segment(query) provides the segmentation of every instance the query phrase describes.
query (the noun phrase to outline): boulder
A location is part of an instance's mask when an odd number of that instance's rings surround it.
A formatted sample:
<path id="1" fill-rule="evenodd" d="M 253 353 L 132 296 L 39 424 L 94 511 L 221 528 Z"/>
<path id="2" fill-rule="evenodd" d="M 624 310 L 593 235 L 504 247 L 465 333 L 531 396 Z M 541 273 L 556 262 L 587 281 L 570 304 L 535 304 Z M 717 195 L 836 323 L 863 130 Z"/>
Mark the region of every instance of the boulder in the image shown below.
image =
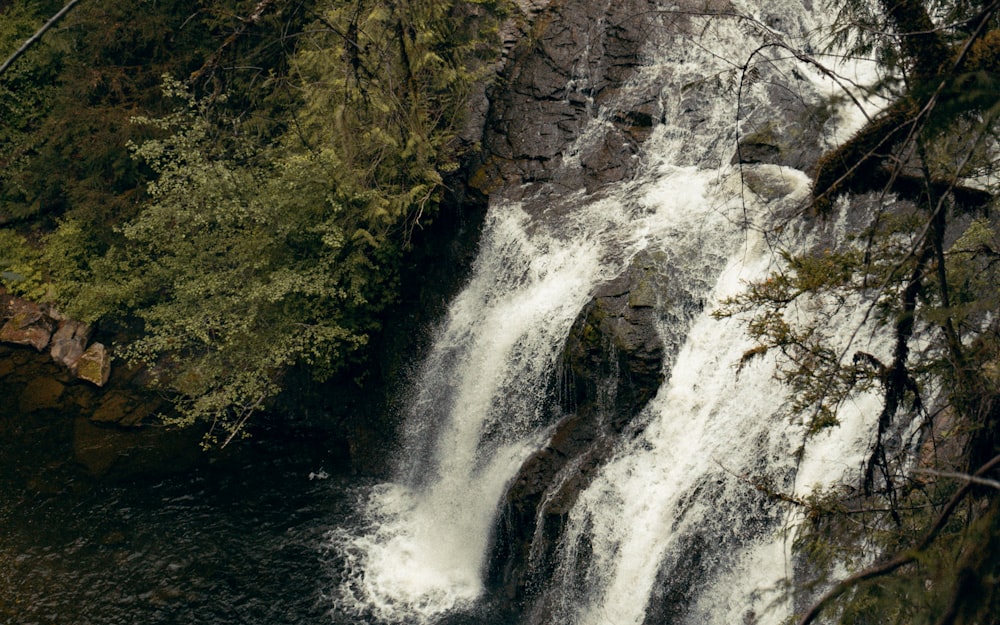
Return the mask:
<path id="1" fill-rule="evenodd" d="M 144 420 L 155 412 L 159 406 L 158 401 L 142 397 L 124 390 L 116 389 L 108 392 L 104 395 L 96 409 L 90 416 L 90 420 L 96 423 L 113 424 L 123 427 L 137 427 L 143 424 Z"/>
<path id="2" fill-rule="evenodd" d="M 52 336 L 50 343 L 50 354 L 53 360 L 74 372 L 78 362 L 85 352 L 87 344 L 92 333 L 90 326 L 81 322 L 69 319 L 60 320 L 57 330 Z"/>
<path id="3" fill-rule="evenodd" d="M 40 352 L 45 350 L 50 341 L 55 323 L 42 309 L 39 305 L 17 298 L 12 298 L 7 306 L 9 318 L 0 330 L 0 341 L 4 342 L 33 347 Z"/>
<path id="4" fill-rule="evenodd" d="M 78 378 L 92 383 L 100 387 L 105 385 L 110 377 L 111 365 L 111 356 L 109 350 L 101 343 L 94 343 L 88 347 L 76 363 L 76 374 Z"/>
<path id="5" fill-rule="evenodd" d="M 794 171 L 780 166 L 769 164 L 759 164 L 742 167 L 742 180 L 746 188 L 765 202 L 769 202 L 789 196 L 798 189 L 805 188 L 803 181 L 796 176 Z"/>
<path id="6" fill-rule="evenodd" d="M 657 330 L 659 287 L 666 279 L 657 269 L 658 264 L 649 254 L 640 254 L 622 275 L 601 287 L 577 317 L 563 350 L 560 378 L 562 416 L 547 444 L 523 464 L 504 497 L 495 532 L 495 544 L 490 560 L 489 581 L 514 603 L 523 605 L 540 590 L 550 575 L 560 534 L 573 503 L 614 449 L 618 439 L 659 388 L 664 376 L 665 347 Z"/>
<path id="7" fill-rule="evenodd" d="M 93 329 L 87 324 L 66 317 L 52 307 L 35 303 L 9 294 L 0 289 L 0 320 L 4 320 L 0 328 L 0 342 L 33 347 L 40 352 L 48 351 L 52 360 L 65 367 L 76 376 L 102 387 L 106 383 L 110 374 L 110 354 L 102 344 L 87 345 L 93 334 Z M 80 373 L 81 366 L 84 372 Z"/>
<path id="8" fill-rule="evenodd" d="M 61 382 L 49 377 L 37 377 L 29 381 L 25 386 L 21 394 L 19 402 L 19 409 L 23 414 L 41 410 L 58 408 L 65 387 Z"/>

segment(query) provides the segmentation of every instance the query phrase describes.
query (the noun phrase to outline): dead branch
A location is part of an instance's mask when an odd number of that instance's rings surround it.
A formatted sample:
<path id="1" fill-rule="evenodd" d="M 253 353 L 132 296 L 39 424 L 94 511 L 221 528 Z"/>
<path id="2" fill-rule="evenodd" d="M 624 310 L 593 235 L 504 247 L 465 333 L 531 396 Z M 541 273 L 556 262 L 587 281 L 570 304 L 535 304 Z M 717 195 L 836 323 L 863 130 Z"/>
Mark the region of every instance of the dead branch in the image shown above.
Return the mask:
<path id="1" fill-rule="evenodd" d="M 0 75 L 7 71 L 17 59 L 21 56 L 33 45 L 40 40 L 43 35 L 59 21 L 81 1 L 79 0 L 69 0 L 65 6 L 58 12 L 54 15 L 16 50 L 12 55 L 8 57 L 0 67 Z"/>

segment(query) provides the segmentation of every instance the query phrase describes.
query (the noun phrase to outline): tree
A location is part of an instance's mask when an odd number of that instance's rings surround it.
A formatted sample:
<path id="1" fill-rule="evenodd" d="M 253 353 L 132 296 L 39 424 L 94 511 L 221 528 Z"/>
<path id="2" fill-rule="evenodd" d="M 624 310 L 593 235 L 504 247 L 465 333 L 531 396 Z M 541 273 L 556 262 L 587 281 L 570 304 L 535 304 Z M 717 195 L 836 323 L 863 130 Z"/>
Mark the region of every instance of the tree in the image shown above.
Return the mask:
<path id="1" fill-rule="evenodd" d="M 17 59 L 21 56 L 47 32 L 51 28 L 71 10 L 75 7 L 80 0 L 69 0 L 66 5 L 55 14 L 48 20 L 4 61 L 0 66 L 0 76 L 9 69 Z"/>
<path id="2" fill-rule="evenodd" d="M 808 519 L 795 544 L 819 572 L 846 566 L 857 571 L 831 587 L 801 619 L 804 625 L 837 606 L 839 622 L 995 623 L 1000 601 L 995 580 L 1000 573 L 1000 505 L 994 476 L 1000 463 L 1000 321 L 997 317 L 1000 250 L 996 218 L 1000 99 L 1000 4 L 993 2 L 924 2 L 920 0 L 883 0 L 875 4 L 849 1 L 842 6 L 833 40 L 850 54 L 875 55 L 889 71 L 890 79 L 874 87 L 891 102 L 849 140 L 822 157 L 816 167 L 810 210 L 823 216 L 842 209 L 861 225 L 833 248 L 783 254 L 783 268 L 723 305 L 720 316 L 749 314 L 749 332 L 760 342 L 744 359 L 772 351 L 782 353 L 782 378 L 790 384 L 795 412 L 806 415 L 813 430 L 836 426 L 837 407 L 860 390 L 881 389 L 883 400 L 875 439 L 858 488 L 827 493 L 808 502 Z M 867 305 L 869 321 L 893 344 L 889 359 L 831 345 L 822 332 L 822 319 L 845 306 Z M 800 304 L 821 312 L 807 321 L 793 313 Z M 915 445 L 899 438 L 907 430 L 920 433 Z"/>
<path id="3" fill-rule="evenodd" d="M 149 187 L 150 200 L 122 230 L 125 242 L 94 263 L 96 282 L 80 292 L 71 309 L 91 320 L 117 311 L 124 316 L 135 315 L 144 322 L 144 333 L 123 347 L 123 356 L 150 369 L 156 384 L 174 393 L 182 424 L 207 418 L 214 424 L 208 442 L 229 443 L 251 415 L 277 394 L 284 369 L 294 363 L 310 364 L 321 379 L 365 341 L 366 318 L 356 312 L 365 302 L 359 282 L 365 269 L 351 263 L 344 246 L 346 239 L 336 220 L 342 210 L 323 182 L 328 164 L 316 159 L 287 159 L 271 164 L 271 154 L 236 136 L 227 146 L 212 136 L 213 127 L 195 101 L 176 84 L 168 85 L 173 94 L 186 98 L 189 108 L 158 120 L 146 120 L 171 134 L 133 147 L 136 156 L 150 165 L 158 177 Z"/>
<path id="4" fill-rule="evenodd" d="M 141 324 L 142 332 L 121 349 L 124 357 L 149 369 L 156 384 L 174 397 L 182 425 L 206 420 L 213 425 L 206 442 L 226 444 L 242 432 L 249 418 L 278 396 L 289 368 L 305 367 L 319 380 L 364 361 L 364 347 L 380 326 L 380 313 L 397 297 L 401 259 L 410 245 L 410 232 L 433 218 L 447 175 L 456 169 L 462 154 L 456 137 L 471 85 L 484 77 L 486 61 L 499 51 L 492 9 L 459 21 L 464 3 L 413 2 L 388 4 L 361 1 L 349 4 L 335 2 L 317 11 L 315 24 L 298 38 L 295 51 L 286 58 L 288 74 L 269 76 L 281 105 L 236 92 L 240 106 L 231 105 L 227 87 L 196 92 L 236 42 L 231 39 L 184 83 L 167 78 L 164 100 L 179 106 L 169 115 L 137 117 L 146 138 L 130 142 L 134 162 L 149 169 L 146 197 L 116 231 L 117 239 L 98 253 L 84 253 L 87 271 L 60 289 L 69 311 L 87 320 L 113 319 Z M 266 133 L 243 106 L 254 102 L 282 119 Z M 46 240 L 54 246 L 71 221 Z M 296 100 L 284 97 L 285 89 L 298 93 Z"/>

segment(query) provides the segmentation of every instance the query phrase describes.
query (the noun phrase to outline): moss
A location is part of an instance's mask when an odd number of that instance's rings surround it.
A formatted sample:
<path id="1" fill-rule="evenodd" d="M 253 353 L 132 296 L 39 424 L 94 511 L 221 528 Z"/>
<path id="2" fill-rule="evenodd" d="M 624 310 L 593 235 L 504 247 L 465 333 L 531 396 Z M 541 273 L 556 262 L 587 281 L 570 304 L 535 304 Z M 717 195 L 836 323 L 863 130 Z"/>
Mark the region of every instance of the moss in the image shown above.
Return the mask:
<path id="1" fill-rule="evenodd" d="M 990 31 L 982 38 L 973 43 L 967 56 L 966 67 L 972 70 L 979 71 L 990 71 L 995 72 L 1000 71 L 1000 29 L 995 29 Z"/>
<path id="2" fill-rule="evenodd" d="M 781 171 L 770 165 L 743 169 L 743 179 L 748 189 L 764 200 L 771 201 L 789 195 L 795 188 L 794 182 L 787 177 L 782 175 Z"/>

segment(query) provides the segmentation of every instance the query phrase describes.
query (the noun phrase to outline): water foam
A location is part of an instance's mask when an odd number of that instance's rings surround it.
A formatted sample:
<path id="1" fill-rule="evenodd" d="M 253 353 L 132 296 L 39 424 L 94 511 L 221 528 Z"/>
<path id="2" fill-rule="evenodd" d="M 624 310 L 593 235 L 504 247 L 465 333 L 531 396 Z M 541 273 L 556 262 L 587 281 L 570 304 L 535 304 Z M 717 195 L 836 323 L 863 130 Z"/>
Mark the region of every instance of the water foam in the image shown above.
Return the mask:
<path id="1" fill-rule="evenodd" d="M 407 416 L 406 457 L 397 482 L 374 488 L 366 505 L 367 529 L 338 532 L 331 538 L 348 566 L 337 600 L 341 610 L 385 622 L 431 623 L 447 613 L 472 607 L 483 594 L 482 576 L 492 523 L 505 488 L 527 456 L 546 440 L 548 385 L 568 329 L 597 286 L 620 273 L 638 250 L 653 249 L 691 300 L 704 303 L 704 311 L 660 330 L 667 342 L 682 346 L 668 369 L 668 380 L 643 414 L 646 430 L 625 444 L 582 494 L 571 511 L 549 597 L 554 617 L 565 623 L 628 625 L 645 621 L 651 597 L 687 572 L 669 567 L 700 544 L 696 571 L 691 571 L 680 614 L 691 622 L 729 623 L 747 618 L 776 624 L 789 614 L 779 587 L 788 573 L 788 550 L 780 530 L 795 519 L 763 506 L 749 476 L 766 476 L 794 495 L 805 495 L 856 470 L 870 437 L 871 397 L 857 397 L 842 410 L 843 430 L 806 441 L 804 428 L 782 415 L 783 392 L 776 387 L 774 358 L 759 359 L 737 373 L 737 365 L 751 345 L 739 320 L 717 320 L 710 315 L 715 304 L 775 268 L 774 242 L 767 237 L 776 215 L 787 214 L 809 193 L 806 175 L 787 168 L 760 165 L 757 173 L 781 192 L 757 195 L 743 187 L 743 176 L 729 164 L 739 122 L 768 113 L 766 80 L 739 93 L 744 109 L 733 115 L 734 86 L 722 77 L 737 77 L 742 57 L 761 43 L 761 32 L 737 20 L 691 18 L 700 41 L 685 47 L 674 41 L 649 52 L 653 62 L 635 78 L 645 86 L 659 83 L 665 120 L 643 147 L 637 178 L 603 190 L 599 200 L 575 194 L 550 215 L 529 215 L 519 203 L 492 204 L 472 280 L 454 302 L 420 374 Z M 608 125 L 613 111 L 604 111 L 567 151 L 567 162 Z M 790 1 L 783 14 L 790 30 L 810 27 L 803 6 Z M 799 88 L 803 98 L 815 98 L 825 79 L 814 75 Z M 865 321 L 847 314 L 830 329 L 836 335 Z M 692 114 L 687 92 L 694 87 L 706 98 Z"/>

